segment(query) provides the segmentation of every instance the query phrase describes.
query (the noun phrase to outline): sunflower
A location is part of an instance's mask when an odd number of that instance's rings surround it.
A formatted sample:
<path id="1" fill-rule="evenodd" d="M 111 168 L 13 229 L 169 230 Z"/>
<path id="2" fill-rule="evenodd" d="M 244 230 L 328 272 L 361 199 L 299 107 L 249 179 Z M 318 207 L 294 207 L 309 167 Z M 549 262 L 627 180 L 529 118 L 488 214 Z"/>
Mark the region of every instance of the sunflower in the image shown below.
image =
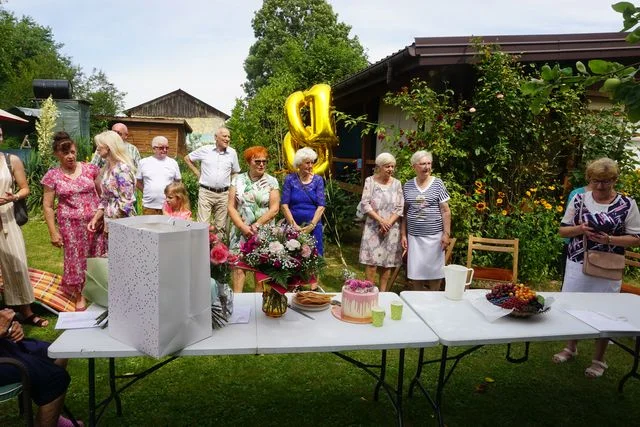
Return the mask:
<path id="1" fill-rule="evenodd" d="M 556 205 L 556 211 L 560 213 L 563 212 L 564 209 L 562 205 L 558 205 L 557 207 Z"/>
<path id="2" fill-rule="evenodd" d="M 501 212 L 502 217 L 503 216 L 506 216 L 508 214 L 507 210 L 503 209 Z"/>
<path id="3" fill-rule="evenodd" d="M 483 188 L 483 183 L 480 181 L 476 180 L 474 183 L 475 187 L 479 189 Z"/>
<path id="4" fill-rule="evenodd" d="M 483 211 L 487 209 L 487 206 L 485 202 L 480 202 L 476 203 L 475 207 L 477 211 Z"/>
<path id="5" fill-rule="evenodd" d="M 501 205 L 503 203 L 503 199 L 501 198 L 497 198 L 496 200 L 496 204 L 499 205 Z"/>

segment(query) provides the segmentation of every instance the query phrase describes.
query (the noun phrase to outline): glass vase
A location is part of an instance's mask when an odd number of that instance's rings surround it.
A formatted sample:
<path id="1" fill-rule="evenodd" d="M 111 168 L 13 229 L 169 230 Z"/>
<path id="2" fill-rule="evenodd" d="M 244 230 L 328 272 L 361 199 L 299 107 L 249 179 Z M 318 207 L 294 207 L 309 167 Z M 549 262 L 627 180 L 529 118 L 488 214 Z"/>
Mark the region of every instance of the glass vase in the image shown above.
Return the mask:
<path id="1" fill-rule="evenodd" d="M 277 291 L 277 290 L 268 283 L 263 283 L 262 304 L 262 310 L 267 316 L 277 318 L 283 316 L 287 310 L 288 304 L 288 300 L 286 295 Z"/>

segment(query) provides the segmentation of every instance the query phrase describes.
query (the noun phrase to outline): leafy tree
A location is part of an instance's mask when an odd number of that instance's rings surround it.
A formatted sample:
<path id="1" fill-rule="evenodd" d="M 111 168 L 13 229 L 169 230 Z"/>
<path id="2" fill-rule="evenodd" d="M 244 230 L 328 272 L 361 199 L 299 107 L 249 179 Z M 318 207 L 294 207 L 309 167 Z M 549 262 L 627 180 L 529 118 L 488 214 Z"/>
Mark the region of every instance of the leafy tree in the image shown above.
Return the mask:
<path id="1" fill-rule="evenodd" d="M 90 132 L 93 136 L 106 128 L 107 124 L 106 120 L 99 118 L 99 116 L 113 116 L 121 112 L 124 108 L 124 97 L 126 93 L 122 92 L 112 83 L 108 79 L 107 75 L 101 70 L 94 68 L 88 77 L 81 71 L 77 72 L 74 84 L 74 96 L 80 99 L 84 99 L 91 102 L 91 115 Z"/>
<path id="2" fill-rule="evenodd" d="M 262 8 L 256 13 L 251 25 L 257 40 L 251 47 L 244 65 L 247 76 L 247 81 L 244 86 L 246 93 L 250 96 L 254 95 L 259 88 L 266 85 L 271 77 L 282 72 L 289 72 L 298 77 L 300 84 L 305 85 L 321 81 L 330 83 L 367 65 L 364 50 L 356 36 L 349 37 L 351 27 L 344 23 L 340 23 L 331 6 L 324 0 L 264 0 Z"/>
<path id="3" fill-rule="evenodd" d="M 228 125 L 232 130 L 233 144 L 240 151 L 248 146 L 257 144 L 268 147 L 272 159 L 280 163 L 273 162 L 279 169 L 283 168 L 281 152 L 281 145 L 288 128 L 284 110 L 285 99 L 294 91 L 307 89 L 317 83 L 332 83 L 367 66 L 364 50 L 356 37 L 349 37 L 350 26 L 339 22 L 330 5 L 325 0 L 265 0 L 262 7 L 255 15 L 252 24 L 257 40 L 251 48 L 245 63 L 247 81 L 244 86 L 247 97 L 237 101 Z"/>
<path id="4" fill-rule="evenodd" d="M 70 58 L 60 53 L 63 45 L 55 42 L 51 28 L 38 25 L 32 18 L 25 16 L 19 18 L 0 7 L 0 107 L 9 108 L 16 105 L 27 105 L 33 97 L 32 80 L 37 79 L 65 79 L 73 82 L 75 96 L 92 102 L 91 115 L 114 115 L 122 110 L 125 93 L 119 91 L 108 79 L 104 72 L 94 68 L 88 77 L 79 66 L 73 64 Z"/>

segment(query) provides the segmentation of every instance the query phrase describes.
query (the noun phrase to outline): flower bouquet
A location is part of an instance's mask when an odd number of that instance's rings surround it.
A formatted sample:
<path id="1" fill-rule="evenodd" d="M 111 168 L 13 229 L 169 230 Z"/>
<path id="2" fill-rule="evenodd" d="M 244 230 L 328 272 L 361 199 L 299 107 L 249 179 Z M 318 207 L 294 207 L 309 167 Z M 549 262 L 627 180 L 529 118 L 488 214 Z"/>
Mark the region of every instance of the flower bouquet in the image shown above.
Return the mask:
<path id="1" fill-rule="evenodd" d="M 212 282 L 211 284 L 212 308 L 212 321 L 214 329 L 224 326 L 224 322 L 228 321 L 233 311 L 233 293 L 229 285 L 231 268 L 237 264 L 239 257 L 229 251 L 228 247 L 218 236 L 211 227 L 209 234 L 210 252 L 210 270 Z"/>
<path id="2" fill-rule="evenodd" d="M 240 245 L 240 254 L 242 261 L 252 269 L 262 274 L 264 283 L 263 302 L 263 310 L 267 314 L 271 313 L 277 317 L 283 315 L 287 307 L 285 292 L 294 290 L 302 285 L 313 281 L 325 265 L 324 259 L 317 252 L 315 239 L 309 234 L 300 232 L 287 225 L 273 225 L 262 227 L 245 242 Z"/>
<path id="3" fill-rule="evenodd" d="M 527 317 L 547 311 L 549 307 L 545 307 L 545 300 L 543 296 L 535 294 L 537 293 L 523 284 L 500 283 L 493 286 L 490 292 L 486 294 L 486 299 L 493 304 L 505 309 L 512 309 L 511 316 L 516 317 Z"/>

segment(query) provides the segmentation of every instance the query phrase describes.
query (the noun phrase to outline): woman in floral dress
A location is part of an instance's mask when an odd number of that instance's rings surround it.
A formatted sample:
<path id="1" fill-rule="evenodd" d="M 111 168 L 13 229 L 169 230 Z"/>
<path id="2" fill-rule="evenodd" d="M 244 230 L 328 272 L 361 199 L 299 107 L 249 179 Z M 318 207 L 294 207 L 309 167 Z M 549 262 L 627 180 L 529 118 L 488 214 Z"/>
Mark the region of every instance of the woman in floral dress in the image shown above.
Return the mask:
<path id="1" fill-rule="evenodd" d="M 96 179 L 99 175 L 99 168 L 92 164 L 77 162 L 77 153 L 75 144 L 66 132 L 59 132 L 54 136 L 53 149 L 54 155 L 58 158 L 60 166 L 49 170 L 40 181 L 44 185 L 43 204 L 44 215 L 49 231 L 52 245 L 64 249 L 64 271 L 62 281 L 62 287 L 68 295 L 76 295 L 76 311 L 83 311 L 86 307 L 86 302 L 82 294 L 85 281 L 86 263 L 87 257 L 99 257 L 105 254 L 105 240 L 102 232 L 91 233 L 87 230 L 87 226 L 97 209 L 100 201 L 96 187 Z M 54 213 L 54 203 L 56 196 L 58 200 L 56 219 Z"/>
<path id="2" fill-rule="evenodd" d="M 94 138 L 98 154 L 107 161 L 101 171 L 101 199 L 97 211 L 87 226 L 90 232 L 98 231 L 104 218 L 113 219 L 127 217 L 135 215 L 135 168 L 120 136 L 115 131 L 105 131 Z M 104 232 L 108 233 L 108 226 L 104 223 Z"/>
<path id="3" fill-rule="evenodd" d="M 382 153 L 376 157 L 376 173 L 365 180 L 361 201 L 362 211 L 367 215 L 364 227 L 359 256 L 359 262 L 365 265 L 365 272 L 367 280 L 374 282 L 377 269 L 379 272 L 379 285 L 380 291 L 384 292 L 388 290 L 388 281 L 392 268 L 402 264 L 402 254 L 400 226 L 403 214 L 404 202 L 402 186 L 399 180 L 393 178 L 396 162 L 394 156 L 388 153 Z"/>
<path id="4" fill-rule="evenodd" d="M 228 211 L 232 224 L 230 235 L 230 250 L 237 253 L 241 243 L 257 232 L 260 226 L 271 223 L 278 212 L 280 199 L 279 184 L 275 178 L 265 173 L 268 154 L 266 148 L 259 146 L 253 146 L 244 151 L 243 156 L 249 167 L 249 172 L 236 175 L 231 184 L 229 191 Z M 242 292 L 244 286 L 245 276 L 245 271 L 237 267 L 232 273 L 234 292 Z M 256 292 L 262 287 L 256 283 Z"/>

